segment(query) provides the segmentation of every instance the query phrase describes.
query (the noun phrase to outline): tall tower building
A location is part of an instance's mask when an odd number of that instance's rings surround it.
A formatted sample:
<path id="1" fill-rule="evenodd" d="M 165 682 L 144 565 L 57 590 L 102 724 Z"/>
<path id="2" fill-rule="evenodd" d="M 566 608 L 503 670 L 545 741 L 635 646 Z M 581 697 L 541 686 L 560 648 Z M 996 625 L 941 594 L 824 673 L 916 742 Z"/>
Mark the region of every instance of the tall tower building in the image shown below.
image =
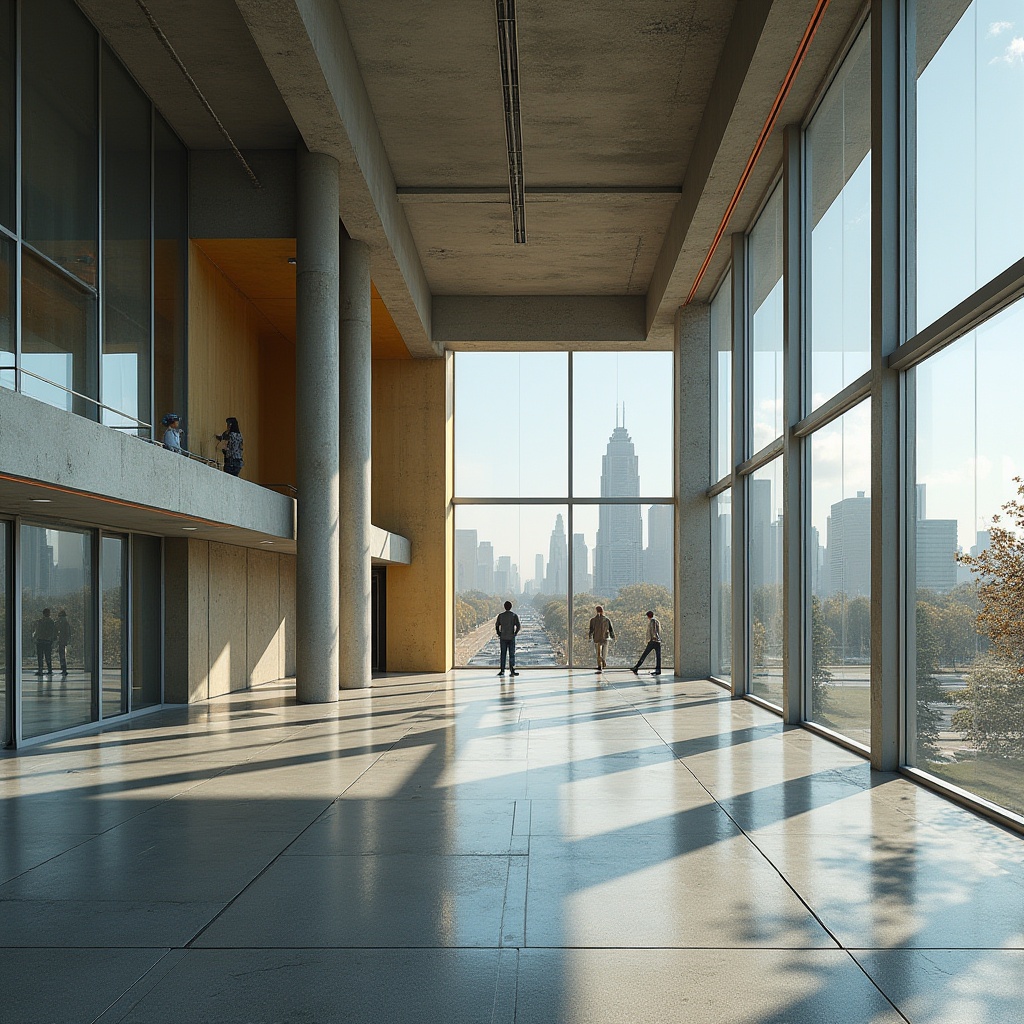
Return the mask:
<path id="1" fill-rule="evenodd" d="M 488 541 L 482 541 L 478 547 L 476 575 L 476 589 L 485 594 L 494 594 L 494 563 L 493 544 Z"/>
<path id="2" fill-rule="evenodd" d="M 828 574 L 829 595 L 845 594 L 849 598 L 870 595 L 871 546 L 870 535 L 871 500 L 860 490 L 856 497 L 844 499 L 832 505 L 827 526 L 827 547 L 829 554 Z"/>
<path id="3" fill-rule="evenodd" d="M 535 556 L 534 592 L 539 593 L 544 592 L 544 559 L 542 554 L 538 553 Z"/>
<path id="4" fill-rule="evenodd" d="M 562 514 L 558 514 L 549 544 L 549 555 L 545 585 L 545 592 L 551 594 L 565 594 L 567 590 L 567 542 Z"/>
<path id="5" fill-rule="evenodd" d="M 645 582 L 662 586 L 671 591 L 674 559 L 673 511 L 670 505 L 651 505 L 648 511 L 648 544 L 644 552 L 643 571 L 643 578 Z"/>
<path id="6" fill-rule="evenodd" d="M 573 592 L 577 594 L 591 593 L 593 586 L 593 577 L 589 570 L 589 549 L 585 542 L 585 535 L 580 533 L 574 533 L 573 538 Z"/>
<path id="7" fill-rule="evenodd" d="M 508 596 L 512 593 L 512 566 L 510 556 L 504 555 L 498 557 L 496 566 L 494 572 L 494 578 L 493 582 L 495 594 L 503 597 Z"/>
<path id="8" fill-rule="evenodd" d="M 595 592 L 604 597 L 614 597 L 620 588 L 639 582 L 642 578 L 643 541 L 641 512 L 639 505 L 600 505 L 599 522 L 594 557 Z M 633 443 L 625 427 L 617 425 L 611 434 L 602 463 L 600 497 L 638 497 L 640 493 L 638 460 Z"/>
<path id="9" fill-rule="evenodd" d="M 455 588 L 457 594 L 475 590 L 477 585 L 478 535 L 476 530 L 455 530 Z"/>

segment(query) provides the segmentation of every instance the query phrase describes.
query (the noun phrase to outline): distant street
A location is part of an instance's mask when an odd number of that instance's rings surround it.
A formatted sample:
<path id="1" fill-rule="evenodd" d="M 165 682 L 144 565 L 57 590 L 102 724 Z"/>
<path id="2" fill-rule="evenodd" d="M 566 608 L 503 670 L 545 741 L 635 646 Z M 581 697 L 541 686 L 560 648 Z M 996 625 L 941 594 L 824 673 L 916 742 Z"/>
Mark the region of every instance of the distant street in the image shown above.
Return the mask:
<path id="1" fill-rule="evenodd" d="M 564 664 L 564 659 L 558 658 L 543 627 L 540 615 L 531 603 L 518 606 L 515 610 L 520 618 L 522 629 L 516 641 L 516 654 L 517 666 L 548 666 Z M 475 667 L 497 667 L 500 663 L 500 645 L 491 623 L 489 640 L 468 660 L 468 665 Z"/>

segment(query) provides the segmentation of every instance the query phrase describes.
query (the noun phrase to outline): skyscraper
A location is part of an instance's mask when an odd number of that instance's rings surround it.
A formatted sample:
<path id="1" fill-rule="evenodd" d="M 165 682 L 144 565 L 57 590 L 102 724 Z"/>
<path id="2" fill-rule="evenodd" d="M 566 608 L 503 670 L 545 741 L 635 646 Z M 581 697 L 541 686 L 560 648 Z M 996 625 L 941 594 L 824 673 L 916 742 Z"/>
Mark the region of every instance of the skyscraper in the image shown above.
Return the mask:
<path id="1" fill-rule="evenodd" d="M 549 556 L 545 581 L 545 592 L 551 594 L 565 594 L 567 590 L 567 543 L 562 514 L 558 514 L 549 544 Z"/>
<path id="2" fill-rule="evenodd" d="M 512 594 L 512 568 L 510 556 L 503 555 L 498 557 L 496 566 L 494 572 L 493 585 L 495 594 L 503 597 Z"/>
<path id="3" fill-rule="evenodd" d="M 844 594 L 848 597 L 870 596 L 870 532 L 871 500 L 860 490 L 856 497 L 844 499 L 832 505 L 827 527 L 827 546 L 829 554 L 828 581 L 830 595 Z"/>
<path id="4" fill-rule="evenodd" d="M 488 541 L 481 541 L 478 547 L 476 575 L 476 589 L 485 594 L 494 594 L 494 563 L 493 544 Z"/>
<path id="5" fill-rule="evenodd" d="M 672 575 L 674 544 L 673 533 L 673 511 L 670 505 L 651 505 L 648 511 L 648 545 L 644 551 L 643 568 L 643 580 L 672 590 Z"/>
<path id="6" fill-rule="evenodd" d="M 590 593 L 593 587 L 593 577 L 589 570 L 589 549 L 585 542 L 585 535 L 580 533 L 573 533 L 573 591 L 577 594 Z"/>
<path id="7" fill-rule="evenodd" d="M 534 592 L 539 593 L 544 593 L 544 559 L 542 554 L 538 553 L 535 556 Z"/>
<path id="8" fill-rule="evenodd" d="M 455 587 L 456 593 L 462 593 L 476 589 L 477 584 L 478 540 L 477 530 L 455 530 Z"/>
<path id="9" fill-rule="evenodd" d="M 614 597 L 620 588 L 639 582 L 642 577 L 643 544 L 641 511 L 639 505 L 618 505 L 604 504 L 599 507 L 599 523 L 594 554 L 595 591 L 601 596 Z M 600 497 L 638 497 L 640 493 L 638 460 L 633 443 L 625 427 L 617 425 L 611 434 L 602 463 Z"/>

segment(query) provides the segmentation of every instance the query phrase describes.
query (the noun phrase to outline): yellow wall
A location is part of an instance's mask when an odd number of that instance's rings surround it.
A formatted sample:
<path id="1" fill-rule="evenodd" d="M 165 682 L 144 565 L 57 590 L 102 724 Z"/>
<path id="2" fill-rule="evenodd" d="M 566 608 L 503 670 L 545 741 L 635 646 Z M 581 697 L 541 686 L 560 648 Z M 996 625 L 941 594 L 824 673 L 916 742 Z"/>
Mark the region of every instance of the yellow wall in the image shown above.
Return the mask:
<path id="1" fill-rule="evenodd" d="M 439 360 L 374 360 L 373 369 L 372 522 L 377 526 L 406 536 L 411 542 L 412 563 L 408 566 L 389 566 L 387 572 L 387 670 L 446 672 L 452 665 L 453 627 L 453 567 L 454 519 L 452 505 L 452 363 L 450 354 Z"/>
<path id="2" fill-rule="evenodd" d="M 195 242 L 190 242 L 189 269 L 188 423 L 184 423 L 188 448 L 208 458 L 219 458 L 213 434 L 224 432 L 226 416 L 237 417 L 245 440 L 243 478 L 259 483 L 294 483 L 295 377 L 293 346 L 269 325 L 265 317 L 226 277 Z"/>

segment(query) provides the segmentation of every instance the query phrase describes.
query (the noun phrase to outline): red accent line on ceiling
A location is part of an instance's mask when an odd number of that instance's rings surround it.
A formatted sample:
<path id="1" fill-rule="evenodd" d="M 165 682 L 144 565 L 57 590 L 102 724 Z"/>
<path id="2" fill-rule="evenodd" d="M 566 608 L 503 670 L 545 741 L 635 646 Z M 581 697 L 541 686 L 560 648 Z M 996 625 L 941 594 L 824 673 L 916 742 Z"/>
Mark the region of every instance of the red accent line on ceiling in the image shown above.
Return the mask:
<path id="1" fill-rule="evenodd" d="M 785 78 L 777 95 L 714 237 L 711 245 L 684 304 L 692 302 L 714 256 L 756 164 L 772 132 L 830 0 L 818 0 L 814 11 Z"/>

